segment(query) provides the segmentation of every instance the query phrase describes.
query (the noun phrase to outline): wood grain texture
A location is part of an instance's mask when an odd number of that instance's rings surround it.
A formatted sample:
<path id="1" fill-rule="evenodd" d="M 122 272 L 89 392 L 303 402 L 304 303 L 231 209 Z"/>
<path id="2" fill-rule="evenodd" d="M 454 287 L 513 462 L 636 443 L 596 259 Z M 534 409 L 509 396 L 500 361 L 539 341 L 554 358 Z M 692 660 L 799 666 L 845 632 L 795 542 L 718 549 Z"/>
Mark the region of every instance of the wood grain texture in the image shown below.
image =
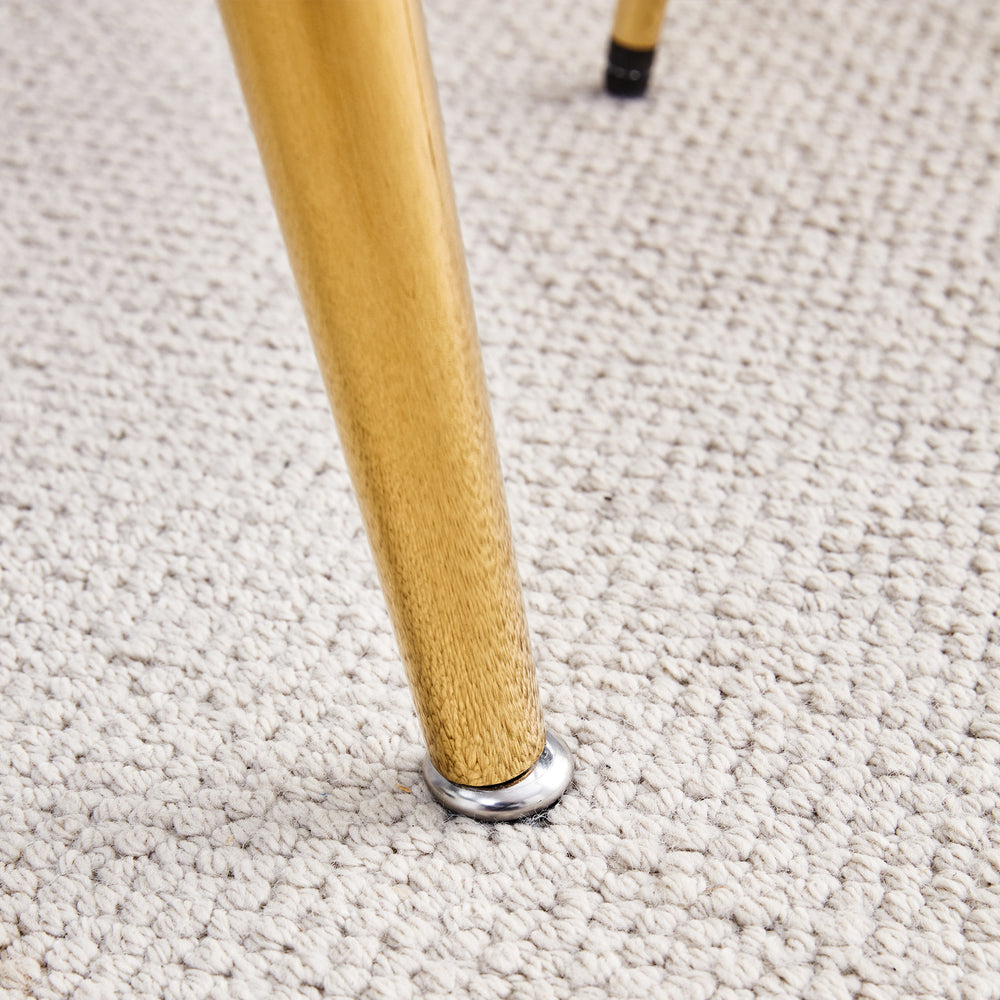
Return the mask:
<path id="1" fill-rule="evenodd" d="M 666 7 L 668 0 L 618 0 L 612 34 L 613 40 L 620 45 L 639 51 L 654 49 L 657 44 Z"/>
<path id="2" fill-rule="evenodd" d="M 502 783 L 528 770 L 542 751 L 544 730 L 464 258 L 420 7 L 414 0 L 220 0 L 219 4 L 355 489 L 432 761 L 445 778 L 471 786 Z"/>

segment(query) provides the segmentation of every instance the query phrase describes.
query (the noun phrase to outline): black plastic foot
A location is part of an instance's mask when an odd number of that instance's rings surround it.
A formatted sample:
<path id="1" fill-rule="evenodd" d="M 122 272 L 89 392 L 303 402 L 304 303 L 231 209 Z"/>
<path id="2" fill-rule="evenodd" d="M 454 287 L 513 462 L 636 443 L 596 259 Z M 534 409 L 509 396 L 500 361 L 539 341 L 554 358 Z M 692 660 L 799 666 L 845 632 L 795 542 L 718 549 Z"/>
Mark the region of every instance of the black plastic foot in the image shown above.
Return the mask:
<path id="1" fill-rule="evenodd" d="M 627 97 L 638 97 L 643 95 L 646 90 L 656 49 L 642 50 L 631 49 L 621 45 L 612 40 L 610 44 L 605 84 L 606 91 L 614 96 Z"/>

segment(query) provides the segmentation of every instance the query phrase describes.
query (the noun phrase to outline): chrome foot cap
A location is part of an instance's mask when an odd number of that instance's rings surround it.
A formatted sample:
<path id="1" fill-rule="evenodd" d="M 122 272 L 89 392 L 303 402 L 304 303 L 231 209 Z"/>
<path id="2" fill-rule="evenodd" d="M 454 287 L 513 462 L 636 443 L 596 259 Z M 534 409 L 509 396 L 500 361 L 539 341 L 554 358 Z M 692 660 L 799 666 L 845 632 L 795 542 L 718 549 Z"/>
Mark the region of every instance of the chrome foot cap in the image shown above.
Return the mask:
<path id="1" fill-rule="evenodd" d="M 545 810 L 556 802 L 567 788 L 572 778 L 573 762 L 567 747 L 557 736 L 547 733 L 542 754 L 531 770 L 515 780 L 499 786 L 475 787 L 456 784 L 443 777 L 434 767 L 428 758 L 424 761 L 423 775 L 434 798 L 448 810 L 483 821 L 492 822 L 517 820 Z"/>

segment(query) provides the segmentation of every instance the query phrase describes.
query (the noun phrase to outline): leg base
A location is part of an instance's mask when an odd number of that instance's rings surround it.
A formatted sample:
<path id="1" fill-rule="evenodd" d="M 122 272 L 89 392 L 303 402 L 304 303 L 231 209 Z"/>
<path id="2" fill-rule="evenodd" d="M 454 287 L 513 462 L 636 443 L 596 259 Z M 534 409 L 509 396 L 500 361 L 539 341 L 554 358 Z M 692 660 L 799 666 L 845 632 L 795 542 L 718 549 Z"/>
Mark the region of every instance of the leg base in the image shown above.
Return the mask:
<path id="1" fill-rule="evenodd" d="M 425 760 L 423 771 L 426 782 L 434 798 L 442 805 L 451 811 L 483 821 L 492 822 L 517 820 L 545 810 L 559 799 L 570 783 L 574 764 L 567 748 L 558 737 L 548 733 L 542 753 L 533 768 L 517 779 L 499 786 L 475 787 L 460 785 L 450 782 L 435 769 L 429 758 Z"/>
<path id="2" fill-rule="evenodd" d="M 643 50 L 632 49 L 612 41 L 610 45 L 605 82 L 605 88 L 609 94 L 620 97 L 638 97 L 643 95 L 647 88 L 655 52 L 653 49 Z"/>

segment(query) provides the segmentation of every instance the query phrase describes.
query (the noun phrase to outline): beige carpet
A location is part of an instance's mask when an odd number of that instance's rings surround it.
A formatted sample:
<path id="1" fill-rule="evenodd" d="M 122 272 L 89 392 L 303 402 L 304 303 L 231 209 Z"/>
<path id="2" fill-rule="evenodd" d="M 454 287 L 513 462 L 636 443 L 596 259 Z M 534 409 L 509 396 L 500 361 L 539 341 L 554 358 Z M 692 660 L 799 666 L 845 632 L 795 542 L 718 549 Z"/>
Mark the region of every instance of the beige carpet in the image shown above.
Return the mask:
<path id="1" fill-rule="evenodd" d="M 577 756 L 576 786 L 543 821 L 492 828 L 443 814 L 419 781 L 420 738 L 215 10 L 206 0 L 2 0 L 0 25 L 0 995 L 12 998 L 639 998 L 985 999 L 1000 996 L 1000 19 L 993 0 L 674 0 L 648 101 L 620 104 L 599 93 L 611 0 L 432 0 L 428 18 L 547 716 Z"/>

